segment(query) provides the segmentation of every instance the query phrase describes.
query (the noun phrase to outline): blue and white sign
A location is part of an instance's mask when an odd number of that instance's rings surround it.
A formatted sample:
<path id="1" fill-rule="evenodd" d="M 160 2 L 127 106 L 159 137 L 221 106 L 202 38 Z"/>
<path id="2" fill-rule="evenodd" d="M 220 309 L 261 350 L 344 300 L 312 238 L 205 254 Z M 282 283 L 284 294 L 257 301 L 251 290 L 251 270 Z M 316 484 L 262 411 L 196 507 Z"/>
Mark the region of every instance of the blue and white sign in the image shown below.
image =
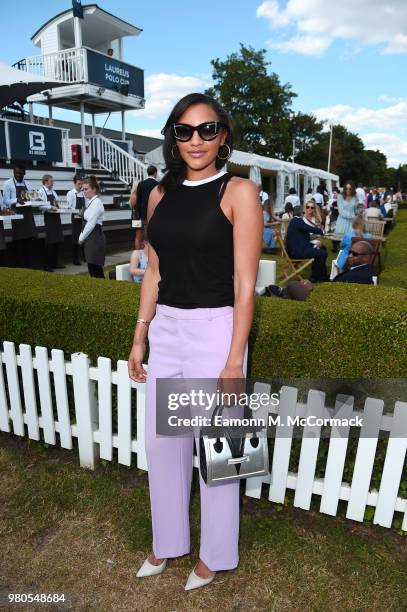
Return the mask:
<path id="1" fill-rule="evenodd" d="M 7 148 L 6 144 L 5 127 L 5 123 L 4 121 L 0 121 L 0 158 L 7 158 Z"/>
<path id="2" fill-rule="evenodd" d="M 62 134 L 61 130 L 55 128 L 45 127 L 33 124 L 27 124 L 16 122 L 8 122 L 10 148 L 9 157 L 13 159 L 26 160 L 37 160 L 59 162 L 63 161 L 62 140 Z"/>
<path id="3" fill-rule="evenodd" d="M 122 87 L 122 92 L 126 90 L 130 94 L 144 98 L 144 70 L 131 65 L 114 59 L 110 57 L 92 50 L 88 49 L 87 50 L 88 82 L 93 84 L 119 91 Z"/>

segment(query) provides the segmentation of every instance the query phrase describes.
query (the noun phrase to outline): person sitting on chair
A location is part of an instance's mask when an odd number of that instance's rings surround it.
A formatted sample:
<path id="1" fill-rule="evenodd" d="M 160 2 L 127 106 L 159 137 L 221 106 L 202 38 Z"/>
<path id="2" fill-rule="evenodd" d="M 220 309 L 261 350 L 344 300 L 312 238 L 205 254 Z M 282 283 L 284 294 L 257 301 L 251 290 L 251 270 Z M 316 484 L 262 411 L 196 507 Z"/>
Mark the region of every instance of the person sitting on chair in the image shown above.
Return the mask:
<path id="1" fill-rule="evenodd" d="M 367 284 L 373 284 L 373 271 L 370 262 L 373 250 L 371 244 L 366 241 L 359 241 L 353 244 L 349 252 L 347 263 L 347 269 L 343 272 L 337 275 L 333 280 L 333 282 L 341 282 Z"/>
<path id="2" fill-rule="evenodd" d="M 352 238 L 355 237 L 372 238 L 372 234 L 366 231 L 364 219 L 362 215 L 357 215 L 352 221 L 352 229 L 344 235 L 340 245 L 341 251 L 338 257 L 336 262 L 336 266 L 340 269 L 344 268 L 347 262 L 349 252 L 352 247 Z"/>
<path id="3" fill-rule="evenodd" d="M 129 271 L 133 281 L 139 283 L 143 281 L 145 271 L 147 267 L 148 263 L 148 240 L 149 239 L 145 238 L 142 245 L 142 249 L 134 250 L 131 256 L 129 267 Z"/>
<path id="4" fill-rule="evenodd" d="M 334 278 L 331 282 L 355 283 L 364 284 L 373 284 L 373 272 L 370 263 L 371 254 L 373 249 L 369 243 L 365 241 L 359 241 L 353 245 L 349 253 L 348 260 L 348 269 Z M 282 287 L 277 285 L 271 285 L 267 286 L 262 294 L 268 297 L 277 297 L 294 300 L 305 301 L 313 289 L 313 284 L 308 280 L 301 281 L 293 280 L 288 283 L 286 287 Z"/>
<path id="5" fill-rule="evenodd" d="M 316 205 L 315 200 L 311 199 L 306 202 L 304 218 L 300 218 L 301 211 L 300 207 L 294 207 L 294 216 L 287 227 L 286 244 L 287 252 L 290 258 L 295 259 L 313 259 L 310 281 L 324 281 L 328 279 L 326 267 L 327 250 L 323 247 L 314 247 L 310 239 L 311 234 L 315 234 L 324 235 L 323 229 L 312 222 L 316 209 Z"/>

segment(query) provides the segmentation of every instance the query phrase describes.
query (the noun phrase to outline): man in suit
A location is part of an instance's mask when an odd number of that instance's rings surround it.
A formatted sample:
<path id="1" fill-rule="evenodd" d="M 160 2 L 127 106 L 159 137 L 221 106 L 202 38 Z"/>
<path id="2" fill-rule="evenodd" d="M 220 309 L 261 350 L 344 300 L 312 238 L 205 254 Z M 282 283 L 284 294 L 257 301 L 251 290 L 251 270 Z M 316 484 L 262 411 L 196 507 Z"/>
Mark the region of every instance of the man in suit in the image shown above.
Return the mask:
<path id="1" fill-rule="evenodd" d="M 140 249 L 144 238 L 147 238 L 147 209 L 149 196 L 153 188 L 158 184 L 157 177 L 157 168 L 152 165 L 148 165 L 147 172 L 148 178 L 139 182 L 137 188 L 135 196 L 135 203 L 133 203 L 134 208 L 137 207 L 137 211 L 142 222 L 142 228 L 136 229 L 135 242 L 135 248 L 136 250 Z"/>
<path id="2" fill-rule="evenodd" d="M 348 267 L 346 271 L 335 277 L 332 282 L 337 282 L 367 284 L 373 284 L 373 272 L 370 263 L 372 248 L 368 242 L 364 241 L 359 241 L 352 245 L 347 262 Z M 306 300 L 313 289 L 313 284 L 308 280 L 297 281 L 295 280 L 287 284 L 287 287 L 280 287 L 276 285 L 268 285 L 262 294 L 269 297 L 274 296 L 289 299 L 302 301 Z"/>
<path id="3" fill-rule="evenodd" d="M 367 284 L 373 284 L 373 271 L 370 264 L 370 261 L 372 253 L 372 246 L 367 241 L 358 241 L 352 245 L 347 262 L 347 269 L 333 279 L 333 282 L 341 282 Z"/>

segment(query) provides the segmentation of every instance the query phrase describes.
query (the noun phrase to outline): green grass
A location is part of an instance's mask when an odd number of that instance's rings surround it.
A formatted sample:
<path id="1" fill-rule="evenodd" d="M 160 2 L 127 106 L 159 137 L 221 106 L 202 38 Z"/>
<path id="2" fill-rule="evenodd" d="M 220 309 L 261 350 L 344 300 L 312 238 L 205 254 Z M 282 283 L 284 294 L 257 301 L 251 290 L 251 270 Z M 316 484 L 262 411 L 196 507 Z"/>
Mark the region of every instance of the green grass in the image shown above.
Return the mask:
<path id="1" fill-rule="evenodd" d="M 383 258 L 383 271 L 380 277 L 380 284 L 387 286 L 397 286 L 407 289 L 407 209 L 400 208 L 396 216 L 395 225 L 388 235 L 387 243 L 384 249 Z"/>
<path id="2" fill-rule="evenodd" d="M 152 547 L 147 474 L 133 467 L 129 468 L 114 463 L 102 462 L 94 472 L 78 467 L 77 453 L 51 447 L 44 449 L 42 444 L 0 433 L 0 499 L 2 510 L 0 524 L 3 554 L 0 559 L 0 571 L 6 588 L 44 592 L 70 592 L 76 599 L 75 610 L 142 610 L 164 606 L 169 610 L 201 610 L 214 607 L 229 610 L 388 610 L 404 610 L 407 606 L 407 541 L 393 531 L 375 526 L 366 526 L 344 519 L 343 512 L 336 518 L 242 496 L 240 531 L 240 565 L 234 572 L 220 572 L 210 587 L 186 595 L 183 588 L 188 573 L 199 555 L 199 497 L 197 473 L 194 469 L 191 508 L 191 554 L 170 561 L 163 575 L 138 581 L 134 575 Z"/>

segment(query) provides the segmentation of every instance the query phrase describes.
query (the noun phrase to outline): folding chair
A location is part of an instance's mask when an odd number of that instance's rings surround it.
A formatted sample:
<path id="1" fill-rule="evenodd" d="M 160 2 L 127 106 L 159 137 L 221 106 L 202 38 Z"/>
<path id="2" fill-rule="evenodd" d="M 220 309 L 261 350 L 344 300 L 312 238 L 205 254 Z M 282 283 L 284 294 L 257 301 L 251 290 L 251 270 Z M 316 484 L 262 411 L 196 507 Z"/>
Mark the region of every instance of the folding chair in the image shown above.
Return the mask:
<path id="1" fill-rule="evenodd" d="M 337 255 L 336 259 L 332 260 L 331 267 L 330 280 L 332 280 L 339 274 L 340 270 L 340 269 L 337 264 L 339 258 L 342 252 L 342 250 L 340 250 Z"/>
<path id="2" fill-rule="evenodd" d="M 374 237 L 383 237 L 384 233 L 385 226 L 387 222 L 383 220 L 372 217 L 366 217 L 365 223 L 366 231 L 372 233 Z"/>
<path id="3" fill-rule="evenodd" d="M 301 281 L 304 277 L 300 274 L 310 266 L 311 266 L 313 262 L 313 258 L 309 259 L 291 259 L 288 254 L 286 250 L 284 240 L 281 234 L 280 230 L 275 229 L 276 238 L 280 248 L 283 259 L 287 266 L 287 271 L 282 270 L 283 278 L 279 280 L 281 284 L 285 283 L 297 276 Z"/>

